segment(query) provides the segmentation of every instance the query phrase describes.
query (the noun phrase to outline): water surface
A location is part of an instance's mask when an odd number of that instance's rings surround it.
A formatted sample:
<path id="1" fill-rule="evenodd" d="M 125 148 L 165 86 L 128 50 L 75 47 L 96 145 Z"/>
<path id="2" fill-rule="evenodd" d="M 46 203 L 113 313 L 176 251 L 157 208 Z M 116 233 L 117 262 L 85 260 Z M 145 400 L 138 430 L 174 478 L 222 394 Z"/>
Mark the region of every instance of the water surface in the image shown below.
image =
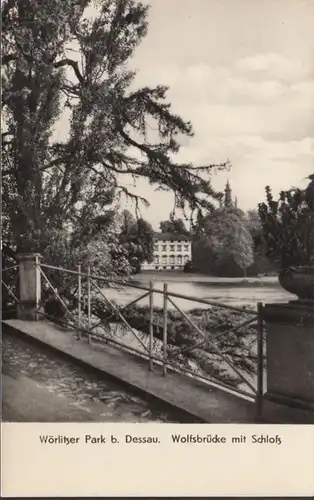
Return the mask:
<path id="1" fill-rule="evenodd" d="M 268 303 L 284 303 L 296 298 L 281 288 L 276 277 L 256 278 L 250 278 L 246 281 L 240 278 L 221 278 L 198 275 L 190 275 L 175 273 L 166 273 L 144 274 L 135 275 L 133 279 L 134 284 L 140 285 L 148 288 L 151 280 L 153 281 L 154 289 L 162 291 L 164 283 L 167 283 L 169 292 L 204 300 L 215 301 L 234 306 L 256 306 L 257 302 Z M 145 293 L 145 290 L 141 290 L 127 286 L 120 290 L 112 289 L 105 289 L 104 291 L 109 299 L 114 300 L 120 305 L 125 305 Z M 174 298 L 176 304 L 185 311 L 194 308 L 204 308 L 208 307 L 204 304 L 180 298 Z M 163 298 L 162 294 L 154 293 L 154 307 L 163 307 Z M 140 301 L 140 305 L 148 305 L 148 296 Z M 168 308 L 173 308 L 172 304 L 168 303 Z"/>

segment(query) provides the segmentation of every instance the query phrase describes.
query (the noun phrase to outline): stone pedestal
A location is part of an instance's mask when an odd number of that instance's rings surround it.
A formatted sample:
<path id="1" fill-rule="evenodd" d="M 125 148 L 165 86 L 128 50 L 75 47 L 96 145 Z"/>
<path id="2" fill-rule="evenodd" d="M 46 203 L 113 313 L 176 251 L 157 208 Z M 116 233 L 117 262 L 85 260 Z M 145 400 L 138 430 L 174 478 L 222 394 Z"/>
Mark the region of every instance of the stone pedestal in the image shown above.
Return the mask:
<path id="1" fill-rule="evenodd" d="M 264 317 L 266 328 L 267 372 L 267 398 L 273 401 L 295 407 L 314 410 L 314 306 L 296 301 L 288 304 L 266 304 L 264 310 Z"/>
<path id="2" fill-rule="evenodd" d="M 41 280 L 40 269 L 37 267 L 40 261 L 40 255 L 34 253 L 32 254 L 21 254 L 17 256 L 19 260 L 19 298 L 20 302 L 17 307 L 17 315 L 18 319 L 34 321 L 40 319 L 37 310 L 39 307 L 41 299 Z"/>

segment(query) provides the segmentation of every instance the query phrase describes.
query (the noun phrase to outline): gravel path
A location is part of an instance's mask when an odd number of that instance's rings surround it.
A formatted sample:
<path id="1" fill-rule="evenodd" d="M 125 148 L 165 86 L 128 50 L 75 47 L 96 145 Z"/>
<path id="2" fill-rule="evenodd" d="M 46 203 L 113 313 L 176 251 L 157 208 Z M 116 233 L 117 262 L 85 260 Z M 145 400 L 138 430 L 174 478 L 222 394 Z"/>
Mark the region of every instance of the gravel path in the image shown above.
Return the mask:
<path id="1" fill-rule="evenodd" d="M 99 379 L 82 368 L 58 358 L 54 355 L 22 340 L 3 335 L 3 420 L 24 421 L 92 421 L 131 422 L 177 422 L 167 413 L 162 412 L 144 400 L 125 391 L 113 383 Z"/>

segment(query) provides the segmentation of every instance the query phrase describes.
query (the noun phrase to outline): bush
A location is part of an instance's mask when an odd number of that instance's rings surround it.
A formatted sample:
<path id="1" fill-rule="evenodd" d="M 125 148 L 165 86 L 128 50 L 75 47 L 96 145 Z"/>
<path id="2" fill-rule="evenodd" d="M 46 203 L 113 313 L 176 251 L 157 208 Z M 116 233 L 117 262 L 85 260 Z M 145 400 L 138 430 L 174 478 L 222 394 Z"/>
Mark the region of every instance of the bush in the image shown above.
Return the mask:
<path id="1" fill-rule="evenodd" d="M 170 361 L 189 368 L 190 363 L 196 363 L 201 372 L 231 385 L 236 386 L 242 382 L 241 378 L 232 371 L 217 352 L 210 341 L 212 336 L 229 330 L 250 316 L 216 307 L 211 307 L 207 309 L 194 309 L 187 312 L 190 318 L 207 336 L 205 343 L 199 348 L 194 349 L 184 354 L 179 354 L 179 349 L 185 349 L 203 341 L 204 337 L 194 328 L 193 328 L 178 311 L 168 310 L 168 357 Z M 256 337 L 256 323 L 215 339 L 214 343 L 230 360 L 233 365 L 250 376 L 255 375 L 257 368 Z M 125 309 L 122 314 L 131 327 L 145 335 L 149 335 L 149 308 L 145 306 L 134 305 Z M 163 311 L 160 307 L 154 310 L 154 337 L 162 341 L 163 337 Z M 119 318 L 111 318 L 110 322 L 120 322 Z M 106 314 L 109 319 L 110 312 L 108 309 Z M 106 311 L 102 310 L 104 315 Z"/>
<path id="2" fill-rule="evenodd" d="M 314 181 L 311 182 L 306 190 L 296 189 L 292 189 L 288 191 L 282 191 L 278 200 L 274 200 L 270 187 L 266 187 L 266 203 L 259 203 L 259 215 L 262 223 L 263 235 L 266 247 L 266 255 L 277 267 L 280 270 L 294 266 L 310 266 L 314 265 Z"/>
<path id="3" fill-rule="evenodd" d="M 196 271 L 195 267 L 193 266 L 192 261 L 188 261 L 184 266 L 183 271 L 185 273 L 191 273 Z"/>

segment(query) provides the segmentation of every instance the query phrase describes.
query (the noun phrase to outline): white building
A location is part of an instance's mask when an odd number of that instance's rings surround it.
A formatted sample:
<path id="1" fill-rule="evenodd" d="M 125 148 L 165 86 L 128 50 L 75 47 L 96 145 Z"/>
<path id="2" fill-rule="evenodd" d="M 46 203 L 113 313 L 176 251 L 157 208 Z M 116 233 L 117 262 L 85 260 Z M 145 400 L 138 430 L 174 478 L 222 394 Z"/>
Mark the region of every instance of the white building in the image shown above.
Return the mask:
<path id="1" fill-rule="evenodd" d="M 142 270 L 182 270 L 185 264 L 192 259 L 192 248 L 191 240 L 188 236 L 169 233 L 155 233 L 154 240 L 154 259 L 152 263 L 143 262 Z"/>

